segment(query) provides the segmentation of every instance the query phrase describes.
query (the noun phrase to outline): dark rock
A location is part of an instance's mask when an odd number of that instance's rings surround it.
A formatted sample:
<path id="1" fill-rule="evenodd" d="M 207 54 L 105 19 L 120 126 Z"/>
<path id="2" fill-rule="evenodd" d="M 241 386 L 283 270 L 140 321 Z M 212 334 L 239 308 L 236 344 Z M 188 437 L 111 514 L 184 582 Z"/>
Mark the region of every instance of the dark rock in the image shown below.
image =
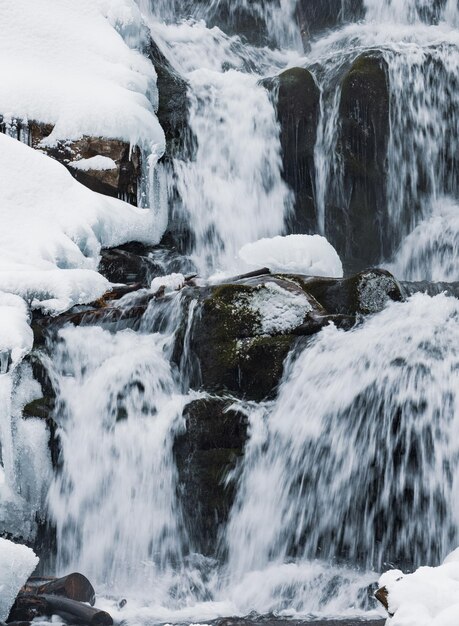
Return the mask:
<path id="1" fill-rule="evenodd" d="M 226 480 L 230 472 L 234 471 L 243 452 L 247 436 L 247 418 L 243 413 L 231 408 L 234 400 L 216 397 L 194 401 L 187 406 L 185 412 L 186 431 L 177 437 L 174 446 L 174 452 L 178 471 L 179 497 L 188 530 L 194 544 L 193 548 L 203 554 L 215 556 L 219 534 L 227 520 L 235 496 L 234 483 Z"/>
<path id="2" fill-rule="evenodd" d="M 306 48 L 311 38 L 319 35 L 328 29 L 337 27 L 347 22 L 360 20 L 365 16 L 364 5 L 362 0 L 299 0 L 297 6 L 297 17 L 301 30 L 304 42 Z"/>
<path id="3" fill-rule="evenodd" d="M 389 258 L 395 244 L 389 232 L 386 186 L 387 180 L 387 151 L 389 135 L 389 92 L 386 62 L 378 54 L 366 53 L 356 59 L 343 79 L 339 112 L 340 120 L 340 134 L 337 147 L 343 164 L 343 198 L 340 207 L 328 210 L 326 229 L 332 242 L 345 262 L 348 270 L 355 271 L 378 263 L 384 258 Z"/>
<path id="4" fill-rule="evenodd" d="M 330 314 L 352 315 L 360 314 L 365 315 L 376 313 L 382 310 L 389 300 L 398 301 L 403 300 L 403 293 L 400 284 L 388 271 L 380 269 L 367 270 L 349 278 L 341 279 L 317 278 L 304 278 L 305 287 Z"/>
<path id="5" fill-rule="evenodd" d="M 320 107 L 320 91 L 311 72 L 304 68 L 292 68 L 282 72 L 279 76 L 264 81 L 265 86 L 276 93 L 276 107 L 281 130 L 281 139 L 283 170 L 283 178 L 295 194 L 295 210 L 288 226 L 289 233 L 303 233 L 314 232 L 317 219 L 314 200 L 314 185 L 315 175 L 314 156 Z"/>
<path id="6" fill-rule="evenodd" d="M 167 160 L 175 156 L 180 156 L 184 158 L 189 155 L 189 149 L 192 139 L 188 123 L 189 113 L 188 90 L 188 83 L 175 69 L 170 63 L 155 42 L 151 38 L 147 52 L 155 68 L 157 75 L 157 83 L 159 95 L 159 104 L 157 115 L 166 137 L 166 152 L 163 158 Z"/>

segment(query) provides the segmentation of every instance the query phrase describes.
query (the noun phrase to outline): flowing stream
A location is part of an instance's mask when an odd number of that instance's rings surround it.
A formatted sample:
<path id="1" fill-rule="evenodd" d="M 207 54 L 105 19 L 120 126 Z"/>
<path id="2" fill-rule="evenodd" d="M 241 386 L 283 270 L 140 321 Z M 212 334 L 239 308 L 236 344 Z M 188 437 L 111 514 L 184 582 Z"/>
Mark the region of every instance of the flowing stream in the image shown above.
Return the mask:
<path id="1" fill-rule="evenodd" d="M 244 456 L 230 479 L 236 482 L 236 498 L 215 555 L 194 554 L 179 500 L 173 440 L 185 429 L 184 408 L 201 394 L 189 388 L 190 360 L 173 358 L 178 332 L 186 348 L 195 307 L 176 293 L 159 305 L 153 299 L 138 329 L 113 332 L 97 327 L 63 328 L 53 340 L 45 363 L 58 396 L 55 412 L 62 450 L 59 471 L 50 480 L 51 468 L 44 451 L 46 434 L 40 422 L 19 420 L 20 407 L 32 392 L 32 374 L 27 367 L 0 376 L 0 411 L 2 524 L 19 524 L 26 500 L 34 514 L 43 508 L 44 490 L 50 484 L 45 506 L 56 531 L 58 572 L 80 569 L 97 583 L 105 605 L 118 619 L 133 623 L 189 622 L 252 613 L 308 617 L 378 616 L 368 592 L 380 571 L 392 563 L 410 568 L 436 563 L 459 542 L 459 510 L 454 496 L 459 486 L 459 304 L 456 298 L 418 294 L 402 303 L 395 303 L 346 332 L 331 325 L 290 355 L 276 400 L 238 405 L 248 418 L 249 434 Z M 175 155 L 165 183 L 171 215 L 185 224 L 191 236 L 186 254 L 202 276 L 239 272 L 238 250 L 247 242 L 286 233 L 294 204 L 293 193 L 283 179 L 280 133 L 273 96 L 259 82 L 297 64 L 311 69 L 321 93 L 315 160 L 316 232 L 328 235 L 330 206 L 348 206 L 343 169 L 338 153 L 341 72 L 365 50 L 385 61 L 390 102 L 386 176 L 387 228 L 397 244 L 390 258 L 380 258 L 400 280 L 458 281 L 459 273 L 459 78 L 459 8 L 454 0 L 364 0 L 366 17 L 320 34 L 304 54 L 293 0 L 188 3 L 184 0 L 138 1 L 156 44 L 188 83 L 190 138 L 186 157 Z M 240 10 L 246 11 L 264 27 L 265 41 L 251 44 L 232 31 Z M 16 376 L 18 409 L 6 402 Z M 215 25 L 220 11 L 227 16 L 227 32 Z M 30 455 L 36 459 L 34 469 L 22 461 Z M 127 608 L 117 608 L 117 601 L 126 594 Z M 180 329 L 184 309 L 188 326 Z"/>

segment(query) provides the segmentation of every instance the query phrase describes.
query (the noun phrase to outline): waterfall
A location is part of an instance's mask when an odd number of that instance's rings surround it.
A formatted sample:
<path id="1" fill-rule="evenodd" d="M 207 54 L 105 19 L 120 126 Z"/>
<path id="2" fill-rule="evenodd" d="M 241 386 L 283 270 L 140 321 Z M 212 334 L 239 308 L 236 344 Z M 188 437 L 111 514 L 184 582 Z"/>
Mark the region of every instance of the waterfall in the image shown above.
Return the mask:
<path id="1" fill-rule="evenodd" d="M 285 59 L 280 52 L 265 53 L 242 42 L 238 36 L 229 37 L 217 28 L 209 29 L 201 22 L 163 25 L 152 19 L 151 26 L 155 39 L 162 42 L 162 48 L 189 82 L 189 112 L 190 139 L 186 153 L 194 155 L 191 159 L 174 158 L 174 183 L 171 195 L 175 198 L 173 211 L 174 217 L 185 223 L 192 236 L 191 256 L 200 272 L 207 275 L 218 270 L 238 270 L 237 253 L 242 246 L 257 239 L 282 234 L 292 206 L 291 195 L 283 179 L 278 125 L 272 100 L 267 90 L 259 84 L 261 77 L 277 73 Z"/>
<path id="2" fill-rule="evenodd" d="M 383 312 L 347 333 L 329 326 L 289 364 L 277 402 L 266 410 L 262 432 L 248 448 L 237 501 L 228 531 L 229 569 L 236 578 L 249 571 L 259 571 L 273 563 L 282 563 L 290 558 L 343 560 L 381 569 L 386 561 L 405 562 L 417 566 L 425 562 L 437 562 L 455 546 L 458 538 L 459 520 L 455 498 L 459 478 L 458 399 L 457 395 L 459 354 L 455 340 L 459 332 L 459 305 L 456 299 L 441 295 L 434 298 L 418 294 L 405 303 L 392 304 Z M 255 411 L 252 427 L 260 434 L 260 415 Z"/>
<path id="3" fill-rule="evenodd" d="M 177 295 L 166 309 L 167 323 L 162 332 L 148 333 L 125 330 L 113 334 L 98 327 L 65 328 L 60 331 L 52 356 L 53 377 L 57 384 L 59 403 L 56 411 L 62 448 L 63 464 L 51 487 L 48 499 L 52 519 L 56 525 L 59 549 L 57 566 L 63 571 L 75 565 L 98 581 L 104 581 L 109 589 L 123 591 L 137 585 L 139 580 L 158 587 L 158 577 L 167 575 L 173 564 L 182 561 L 184 536 L 175 496 L 175 469 L 172 453 L 173 437 L 183 428 L 182 411 L 188 399 L 180 391 L 170 360 L 175 325 L 180 311 L 180 299 Z M 147 315 L 144 321 L 160 323 L 163 315 Z"/>
<path id="4" fill-rule="evenodd" d="M 14 525 L 29 540 L 46 512 L 56 532 L 58 573 L 79 569 L 92 580 L 117 621 L 128 624 L 202 621 L 229 615 L 268 614 L 303 618 L 315 616 L 375 615 L 369 595 L 378 572 L 391 563 L 410 568 L 438 562 L 459 541 L 459 511 L 453 497 L 459 485 L 459 347 L 459 304 L 456 297 L 417 295 L 366 318 L 345 332 L 331 323 L 313 337 L 295 339 L 276 398 L 257 403 L 224 395 L 248 420 L 248 438 L 229 475 L 220 478 L 236 492 L 229 513 L 215 533 L 218 545 L 212 554 L 197 554 L 180 488 L 174 444 L 187 427 L 187 407 L 193 399 L 217 399 L 191 388 L 196 379 L 191 351 L 193 325 L 201 310 L 198 297 L 175 293 L 156 298 L 148 287 L 115 303 L 121 307 L 150 301 L 135 330 L 81 325 L 51 330 L 41 356 L 57 393 L 53 415 L 60 442 L 60 460 L 52 477 L 44 424 L 21 419 L 25 403 L 42 395 L 28 362 L 9 370 L 9 355 L 0 354 L 0 533 Z M 160 168 L 144 153 L 139 204 L 155 207 L 160 231 L 166 230 L 168 218 L 184 227 L 183 241 L 171 230 L 167 236 L 200 276 L 192 287 L 211 289 L 205 279 L 237 274 L 243 267 L 237 255 L 241 247 L 260 238 L 286 234 L 295 209 L 294 193 L 285 182 L 276 96 L 263 81 L 291 67 L 309 68 L 320 91 L 320 110 L 313 160 L 315 231 L 328 237 L 355 237 L 341 226 L 349 217 L 351 189 L 345 184 L 342 99 L 344 78 L 363 53 L 379 60 L 388 85 L 387 149 L 377 190 L 385 204 L 378 234 L 394 243 L 393 254 L 380 258 L 400 280 L 458 281 L 459 263 L 459 37 L 457 0 L 364 0 L 365 19 L 343 25 L 344 2 L 334 29 L 311 41 L 307 54 L 298 49 L 300 36 L 294 0 L 136 0 L 145 24 L 137 39 L 135 29 L 121 33 L 140 51 L 151 38 L 187 85 L 188 125 L 183 152 L 170 154 Z M 24 128 L 10 127 L 8 131 L 27 141 Z M 129 598 L 126 611 L 116 603 L 125 595 Z M 157 94 L 152 87 L 151 102 L 157 105 Z"/>

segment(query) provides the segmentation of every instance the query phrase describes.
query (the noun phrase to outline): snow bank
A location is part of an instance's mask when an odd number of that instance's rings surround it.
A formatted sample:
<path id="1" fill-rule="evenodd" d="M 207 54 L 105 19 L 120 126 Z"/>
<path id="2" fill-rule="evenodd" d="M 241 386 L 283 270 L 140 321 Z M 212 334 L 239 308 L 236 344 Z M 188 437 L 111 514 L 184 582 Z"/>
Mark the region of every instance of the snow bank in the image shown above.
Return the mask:
<path id="1" fill-rule="evenodd" d="M 392 570 L 382 575 L 379 582 L 380 586 L 388 589 L 389 611 L 394 616 L 387 621 L 387 626 L 457 626 L 459 622 L 459 550 L 455 550 L 445 560 L 440 567 L 421 567 L 412 574 L 404 575 L 400 570 Z"/>
<path id="2" fill-rule="evenodd" d="M 272 272 L 295 273 L 317 276 L 323 276 L 340 278 L 344 275 L 341 260 L 333 247 L 324 237 L 317 235 L 289 235 L 263 239 L 246 245 L 239 250 L 239 257 L 248 265 L 256 267 L 268 267 Z"/>
<path id="3" fill-rule="evenodd" d="M 108 157 L 100 155 L 89 158 L 70 162 L 69 165 L 71 168 L 81 171 L 105 171 L 115 169 L 117 168 L 116 162 L 112 159 Z"/>
<path id="4" fill-rule="evenodd" d="M 0 539 L 0 621 L 5 621 L 20 589 L 30 576 L 37 565 L 39 560 L 31 549 L 4 539 Z"/>
<path id="5" fill-rule="evenodd" d="M 162 235 L 154 211 L 134 207 L 120 200 L 94 193 L 74 180 L 64 167 L 52 159 L 7 136 L 0 134 L 0 171 L 7 173 L 3 178 L 0 193 L 0 291 L 14 293 L 22 297 L 33 306 L 52 313 L 59 313 L 78 303 L 89 302 L 101 296 L 109 287 L 108 281 L 96 272 L 101 247 L 111 247 L 133 240 L 149 244 L 158 243 Z"/>
<path id="6" fill-rule="evenodd" d="M 0 83 L 0 111 L 6 118 L 15 117 L 34 120 L 55 125 L 46 143 L 51 144 L 60 139 L 77 139 L 84 135 L 115 138 L 142 146 L 159 156 L 164 151 L 164 134 L 154 113 L 157 102 L 156 75 L 151 62 L 131 46 L 141 47 L 144 42 L 144 30 L 140 13 L 133 0 L 58 0 L 13 0 L 0 0 L 0 14 L 3 20 L 0 35 L 0 57 L 2 61 L 2 79 Z"/>

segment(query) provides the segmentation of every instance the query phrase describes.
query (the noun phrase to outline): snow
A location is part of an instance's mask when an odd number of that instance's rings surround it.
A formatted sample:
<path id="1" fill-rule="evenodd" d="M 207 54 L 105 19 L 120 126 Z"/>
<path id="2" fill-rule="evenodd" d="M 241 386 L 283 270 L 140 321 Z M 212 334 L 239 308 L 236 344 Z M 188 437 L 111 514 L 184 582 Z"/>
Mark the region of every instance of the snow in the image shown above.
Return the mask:
<path id="1" fill-rule="evenodd" d="M 389 611 L 394 616 L 388 619 L 387 626 L 457 626 L 459 622 L 459 548 L 449 555 L 439 567 L 421 567 L 412 574 L 404 575 L 400 570 L 392 570 L 382 575 L 379 581 L 379 586 L 388 589 Z"/>
<path id="2" fill-rule="evenodd" d="M 69 165 L 71 168 L 81 171 L 103 171 L 112 170 L 117 168 L 116 162 L 112 159 L 108 157 L 100 155 L 89 158 L 70 162 Z"/>
<path id="3" fill-rule="evenodd" d="M 286 290 L 274 282 L 267 282 L 258 286 L 255 292 L 241 295 L 236 302 L 236 307 L 249 307 L 256 315 L 259 321 L 260 327 L 260 334 L 267 335 L 283 333 L 287 333 L 300 325 L 308 312 L 312 311 L 312 307 L 309 302 L 307 296 L 303 294 Z"/>
<path id="4" fill-rule="evenodd" d="M 30 576 L 38 563 L 39 559 L 31 549 L 23 545 L 19 545 L 5 539 L 0 539 L 0 621 L 5 621 L 20 589 Z"/>
<path id="5" fill-rule="evenodd" d="M 185 282 L 185 278 L 183 274 L 177 273 L 172 273 L 172 274 L 165 276 L 158 277 L 154 278 L 151 284 L 151 290 L 153 294 L 157 293 L 160 289 L 164 287 L 166 293 L 179 290 L 184 286 Z"/>
<path id="6" fill-rule="evenodd" d="M 86 303 L 98 298 L 111 287 L 109 282 L 96 272 L 101 247 L 111 247 L 130 241 L 137 241 L 148 244 L 158 243 L 162 235 L 162 229 L 158 227 L 158 219 L 153 210 L 139 209 L 119 200 L 95 193 L 75 181 L 65 167 L 50 158 L 7 136 L 0 134 L 0 171 L 7 172 L 0 189 L 0 291 L 13 293 L 24 298 L 31 306 L 54 314 L 64 311 L 76 303 Z"/>
<path id="7" fill-rule="evenodd" d="M 2 61 L 2 79 L 0 83 L 0 113 L 7 119 L 16 118 L 34 120 L 54 125 L 53 133 L 45 140 L 48 146 L 59 140 L 78 139 L 85 135 L 120 139 L 144 147 L 159 157 L 164 150 L 164 135 L 154 112 L 157 101 L 156 76 L 152 63 L 138 51 L 129 46 L 142 47 L 146 40 L 140 13 L 133 0 L 77 0 L 33 0 L 0 0 L 0 14 L 3 20 L 0 35 L 0 57 Z"/>
<path id="8" fill-rule="evenodd" d="M 319 235 L 289 235 L 262 239 L 244 246 L 239 250 L 239 257 L 250 266 L 257 267 L 268 267 L 272 272 L 289 273 L 296 273 L 314 276 L 322 276 L 340 278 L 344 275 L 341 261 L 336 251 L 326 238 Z"/>

